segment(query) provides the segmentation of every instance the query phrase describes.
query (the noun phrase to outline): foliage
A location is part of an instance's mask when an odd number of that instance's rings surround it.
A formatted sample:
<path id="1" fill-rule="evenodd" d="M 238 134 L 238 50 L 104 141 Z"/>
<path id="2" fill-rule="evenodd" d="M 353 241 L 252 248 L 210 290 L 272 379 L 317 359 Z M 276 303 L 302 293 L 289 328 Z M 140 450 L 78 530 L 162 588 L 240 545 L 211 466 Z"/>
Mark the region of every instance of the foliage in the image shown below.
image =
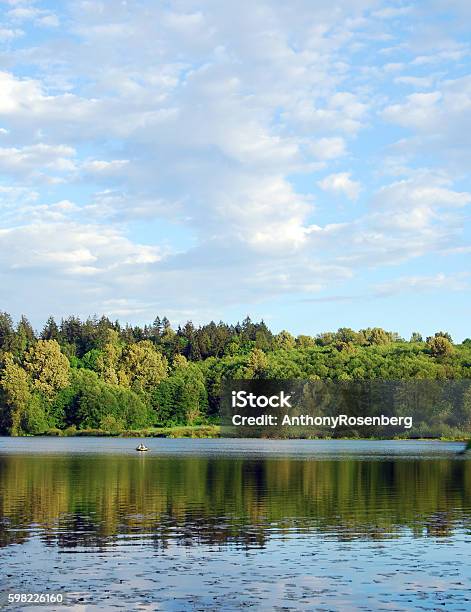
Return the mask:
<path id="1" fill-rule="evenodd" d="M 39 434 L 43 433 L 48 429 L 48 425 L 46 413 L 46 403 L 43 397 L 39 393 L 34 393 L 30 399 L 21 415 L 20 425 L 22 432 L 29 434 Z"/>
<path id="2" fill-rule="evenodd" d="M 66 356 L 62 354 L 60 346 L 56 340 L 39 340 L 35 345 L 27 350 L 24 360 L 25 370 L 30 374 L 33 385 L 36 389 L 47 397 L 52 397 L 60 390 L 68 386 L 69 382 L 70 368 L 70 363 Z"/>
<path id="3" fill-rule="evenodd" d="M 122 420 L 110 414 L 108 414 L 101 418 L 100 423 L 100 429 L 112 433 L 118 433 L 124 429 L 124 425 Z"/>
<path id="4" fill-rule="evenodd" d="M 32 434 L 42 433 L 48 428 L 47 409 L 47 403 L 44 397 L 32 388 L 31 381 L 26 371 L 12 359 L 11 354 L 6 354 L 5 364 L 0 381 L 2 408 L 0 412 L 0 424 L 3 430 L 13 435 Z"/>
<path id="5" fill-rule="evenodd" d="M 376 327 L 356 331 L 346 327 L 314 336 L 300 335 L 295 338 L 286 330 L 273 334 L 263 321 L 254 323 L 249 317 L 234 325 L 212 322 L 197 328 L 190 322 L 173 330 L 168 319 L 156 317 L 153 323 L 144 327 L 123 325 L 105 317 L 83 320 L 72 316 L 57 323 L 51 316 L 38 337 L 25 316 L 16 324 L 8 313 L 0 313 L 0 432 L 20 435 L 59 430 L 67 434 L 103 429 L 116 433 L 124 429 L 141 429 L 157 426 L 180 426 L 204 422 L 217 413 L 224 380 L 250 378 L 276 379 L 347 380 L 378 379 L 450 379 L 471 378 L 471 339 L 455 345 L 447 331 L 438 331 L 424 342 L 420 332 L 414 332 L 409 342 L 402 340 L 396 333 Z M 463 406 L 463 420 L 468 422 L 469 402 Z"/>
<path id="6" fill-rule="evenodd" d="M 435 357 L 441 357 L 450 356 L 453 351 L 453 346 L 451 342 L 448 338 L 443 335 L 436 335 L 436 336 L 427 340 L 427 345 L 429 349 L 431 354 Z"/>
<path id="7" fill-rule="evenodd" d="M 153 391 L 151 397 L 154 425 L 165 426 L 179 424 L 192 424 L 207 414 L 208 400 L 203 373 L 195 364 L 188 363 L 185 358 L 174 359 L 174 371 L 172 375 L 160 383 Z"/>
<path id="8" fill-rule="evenodd" d="M 168 366 L 166 357 L 157 351 L 149 340 L 143 340 L 143 341 L 127 346 L 123 352 L 118 376 L 120 383 L 124 386 L 129 386 L 138 392 L 143 391 L 149 391 L 160 383 L 167 375 Z"/>
<path id="9" fill-rule="evenodd" d="M 14 362 L 12 356 L 8 353 L 5 359 L 5 364 L 0 381 L 2 393 L 2 417 L 1 419 L 2 429 L 13 435 L 18 435 L 22 433 L 21 423 L 23 415 L 27 409 L 28 405 L 31 400 L 31 393 L 27 374 L 23 368 Z"/>

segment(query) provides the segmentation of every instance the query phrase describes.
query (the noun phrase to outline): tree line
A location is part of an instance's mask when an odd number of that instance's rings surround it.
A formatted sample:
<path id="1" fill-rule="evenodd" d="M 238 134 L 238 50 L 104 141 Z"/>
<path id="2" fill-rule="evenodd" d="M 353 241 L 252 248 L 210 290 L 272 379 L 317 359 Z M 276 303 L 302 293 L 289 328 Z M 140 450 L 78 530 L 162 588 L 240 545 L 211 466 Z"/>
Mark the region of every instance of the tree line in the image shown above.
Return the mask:
<path id="1" fill-rule="evenodd" d="M 217 416 L 222 385 L 225 379 L 298 379 L 349 380 L 382 378 L 390 380 L 409 379 L 452 379 L 471 378 L 471 338 L 457 345 L 447 332 L 440 331 L 424 339 L 418 332 L 406 341 L 396 333 L 375 327 L 355 331 L 347 327 L 314 336 L 302 335 L 294 336 L 288 332 L 273 333 L 263 321 L 253 322 L 249 317 L 234 325 L 213 322 L 196 327 L 191 321 L 174 329 L 166 317 L 157 317 L 151 325 L 139 326 L 123 325 L 106 317 L 93 317 L 85 320 L 72 316 L 57 322 L 51 316 L 40 332 L 36 332 L 25 316 L 15 323 L 9 313 L 0 313 L 0 432 L 9 435 L 25 435 L 57 430 L 72 433 L 76 430 L 97 429 L 112 432 L 143 428 L 206 423 Z"/>

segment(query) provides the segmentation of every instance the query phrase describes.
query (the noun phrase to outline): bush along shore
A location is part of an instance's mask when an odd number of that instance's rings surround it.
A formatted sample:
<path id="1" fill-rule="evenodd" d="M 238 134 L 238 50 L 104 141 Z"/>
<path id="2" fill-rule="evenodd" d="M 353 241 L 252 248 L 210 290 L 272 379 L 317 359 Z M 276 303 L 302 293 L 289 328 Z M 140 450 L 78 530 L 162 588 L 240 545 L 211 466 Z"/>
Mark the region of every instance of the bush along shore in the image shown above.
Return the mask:
<path id="1" fill-rule="evenodd" d="M 313 336 L 301 335 L 295 337 L 285 330 L 275 334 L 263 322 L 253 322 L 248 318 L 239 324 L 211 323 L 196 328 L 191 322 L 174 329 L 165 317 L 143 327 L 124 325 L 105 317 L 82 320 L 73 316 L 58 322 L 50 317 L 40 332 L 36 332 L 24 316 L 16 324 L 7 313 L 0 313 L 0 434 L 5 435 L 97 435 L 189 437 L 213 437 L 218 435 L 219 398 L 226 379 L 302 379 L 334 381 L 338 380 L 471 379 L 471 338 L 457 345 L 446 331 L 439 331 L 425 338 L 416 332 L 407 340 L 394 333 L 377 327 L 356 331 L 346 328 Z M 471 394 L 462 404 L 464 423 L 468 409 L 471 424 Z M 450 430 L 448 437 L 466 436 L 466 431 L 459 432 Z"/>
<path id="2" fill-rule="evenodd" d="M 78 429 L 75 427 L 69 427 L 63 430 L 56 428 L 51 428 L 37 435 L 65 437 L 76 436 L 99 437 L 147 438 L 153 437 L 160 438 L 216 438 L 220 436 L 220 428 L 218 425 L 209 424 L 205 425 L 183 425 L 179 426 L 150 428 L 137 430 L 109 431 L 101 429 Z"/>

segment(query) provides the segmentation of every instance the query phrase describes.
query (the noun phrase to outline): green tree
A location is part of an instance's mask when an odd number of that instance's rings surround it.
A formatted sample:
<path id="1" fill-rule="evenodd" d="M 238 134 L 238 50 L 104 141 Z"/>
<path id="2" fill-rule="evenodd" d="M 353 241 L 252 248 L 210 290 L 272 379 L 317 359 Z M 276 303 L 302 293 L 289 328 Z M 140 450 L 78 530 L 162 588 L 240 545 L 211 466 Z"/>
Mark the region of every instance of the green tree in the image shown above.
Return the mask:
<path id="1" fill-rule="evenodd" d="M 296 340 L 287 330 L 283 330 L 275 336 L 274 341 L 274 346 L 276 349 L 287 350 L 292 350 L 295 346 Z"/>
<path id="2" fill-rule="evenodd" d="M 166 357 L 156 351 L 152 343 L 148 339 L 134 344 L 127 346 L 123 352 L 121 361 L 120 362 L 119 381 L 122 386 L 128 386 L 139 392 L 142 391 L 149 391 L 160 383 L 167 376 L 168 370 L 168 365 Z"/>
<path id="3" fill-rule="evenodd" d="M 453 351 L 453 346 L 448 338 L 441 336 L 435 336 L 427 339 L 427 346 L 432 356 L 437 357 L 446 357 L 452 355 Z"/>
<path id="4" fill-rule="evenodd" d="M 102 382 L 95 376 L 88 376 L 80 378 L 79 387 L 78 398 L 75 417 L 76 425 L 82 429 L 87 428 L 99 428 L 103 418 L 108 415 L 112 415 L 119 418 L 119 404 L 116 396 L 113 392 L 113 387 Z"/>
<path id="5" fill-rule="evenodd" d="M 59 344 L 54 340 L 40 340 L 26 352 L 24 363 L 25 363 L 25 368 L 32 378 L 33 386 L 47 398 L 51 398 L 60 390 L 68 386 L 70 378 L 70 366 L 69 361 L 66 356 L 62 354 Z"/>
<path id="6" fill-rule="evenodd" d="M 117 401 L 118 409 L 115 416 L 129 429 L 138 429 L 151 425 L 151 417 L 150 412 L 146 404 L 140 396 L 130 389 L 114 387 L 113 392 Z"/>
<path id="7" fill-rule="evenodd" d="M 60 341 L 60 335 L 59 328 L 54 318 L 51 315 L 48 319 L 41 333 L 41 339 L 46 340 L 53 340 Z"/>
<path id="8" fill-rule="evenodd" d="M 48 421 L 46 413 L 47 407 L 44 398 L 38 393 L 33 393 L 21 415 L 20 425 L 23 432 L 29 434 L 40 434 L 46 431 L 48 427 Z"/>
<path id="9" fill-rule="evenodd" d="M 342 343 L 357 344 L 361 343 L 362 339 L 362 334 L 359 334 L 350 328 L 344 327 L 343 328 L 339 328 L 335 335 L 336 335 L 336 341 Z"/>
<path id="10" fill-rule="evenodd" d="M 123 349 L 117 330 L 108 329 L 105 335 L 106 339 L 103 348 L 98 355 L 95 356 L 95 368 L 105 382 L 116 385 L 119 383 L 119 363 Z"/>
<path id="11" fill-rule="evenodd" d="M 471 384 L 465 391 L 463 395 L 460 413 L 461 419 L 461 426 L 464 431 L 471 432 Z"/>
<path id="12" fill-rule="evenodd" d="M 354 344 L 350 341 L 340 341 L 336 343 L 335 348 L 339 351 L 341 351 L 345 353 L 355 353 L 355 348 Z"/>
<path id="13" fill-rule="evenodd" d="M 392 340 L 392 334 L 381 328 L 377 327 L 373 328 L 369 328 L 361 330 L 360 331 L 363 335 L 367 344 L 370 345 L 382 345 L 389 344 Z"/>
<path id="14" fill-rule="evenodd" d="M 58 392 L 49 404 L 48 411 L 49 426 L 60 428 L 77 423 L 77 419 L 75 418 L 78 402 L 79 389 L 76 383 L 76 371 L 72 371 L 71 376 L 71 384 Z M 88 370 L 81 370 L 82 374 Z"/>
<path id="15" fill-rule="evenodd" d="M 256 332 L 255 337 L 255 347 L 263 351 L 269 351 L 272 347 L 272 338 L 270 333 L 266 329 L 261 329 Z"/>
<path id="16" fill-rule="evenodd" d="M 173 359 L 172 365 L 174 371 L 179 371 L 184 368 L 187 368 L 189 365 L 189 363 L 185 356 L 180 354 L 176 354 Z"/>
<path id="17" fill-rule="evenodd" d="M 174 423 L 178 423 L 183 422 L 183 414 L 180 415 L 179 408 L 176 404 L 176 390 L 180 379 L 172 375 L 165 379 L 156 387 L 152 391 L 150 395 L 150 402 L 152 410 L 152 424 L 156 426 L 168 426 Z"/>
<path id="18" fill-rule="evenodd" d="M 15 335 L 12 317 L 8 313 L 4 312 L 0 312 L 0 353 L 5 352 L 11 352 L 14 339 Z"/>
<path id="19" fill-rule="evenodd" d="M 106 431 L 112 433 L 118 433 L 124 430 L 124 424 L 122 420 L 111 414 L 107 414 L 100 419 L 99 426 L 101 430 Z"/>
<path id="20" fill-rule="evenodd" d="M 19 365 L 14 362 L 11 354 L 7 353 L 5 357 L 5 364 L 0 381 L 2 393 L 2 416 L 1 421 L 3 430 L 8 432 L 14 436 L 23 434 L 21 424 L 23 415 L 26 411 L 31 398 L 31 393 L 29 379 L 25 370 Z"/>
<path id="21" fill-rule="evenodd" d="M 22 315 L 16 329 L 16 332 L 13 340 L 11 344 L 11 352 L 20 360 L 23 354 L 29 347 L 33 346 L 36 340 L 34 331 L 30 323 L 26 317 Z"/>
<path id="22" fill-rule="evenodd" d="M 298 348 L 311 348 L 317 345 L 315 339 L 310 336 L 306 335 L 298 335 L 296 340 L 296 344 Z"/>
<path id="23" fill-rule="evenodd" d="M 151 393 L 151 402 L 154 424 L 159 425 L 184 424 L 191 424 L 207 414 L 208 406 L 208 399 L 203 372 L 195 363 L 189 363 L 184 357 L 180 356 L 174 364 L 173 373 L 159 384 Z"/>
<path id="24" fill-rule="evenodd" d="M 434 334 L 435 337 L 441 337 L 445 338 L 451 343 L 453 343 L 452 335 L 447 332 L 441 331 L 439 331 Z"/>
<path id="25" fill-rule="evenodd" d="M 89 351 L 83 356 L 81 360 L 78 360 L 79 366 L 95 371 L 101 371 L 102 360 L 104 351 L 94 348 Z"/>
<path id="26" fill-rule="evenodd" d="M 268 367 L 268 361 L 267 357 L 264 352 L 259 349 L 255 348 L 250 353 L 247 365 L 245 372 L 245 377 L 249 379 L 255 378 L 265 378 L 267 373 Z"/>

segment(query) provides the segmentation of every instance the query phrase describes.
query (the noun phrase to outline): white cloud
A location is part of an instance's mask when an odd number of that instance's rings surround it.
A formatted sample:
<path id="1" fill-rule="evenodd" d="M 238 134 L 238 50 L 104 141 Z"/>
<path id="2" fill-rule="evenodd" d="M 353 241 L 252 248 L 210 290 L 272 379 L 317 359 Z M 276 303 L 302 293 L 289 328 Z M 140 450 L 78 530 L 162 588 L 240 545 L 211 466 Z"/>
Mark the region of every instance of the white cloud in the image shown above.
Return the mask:
<path id="1" fill-rule="evenodd" d="M 441 91 L 426 93 L 419 93 L 408 95 L 406 104 L 397 104 L 389 106 L 385 109 L 383 114 L 386 119 L 407 127 L 413 127 L 422 130 L 427 129 L 435 124 L 438 118 L 439 109 L 438 104 L 442 97 Z"/>
<path id="2" fill-rule="evenodd" d="M 457 79 L 443 80 L 435 85 L 434 91 L 409 95 L 404 101 L 387 106 L 383 112 L 383 116 L 387 121 L 410 130 L 410 136 L 397 143 L 397 150 L 408 155 L 433 156 L 441 166 L 456 175 L 466 172 L 471 161 L 471 75 Z"/>
<path id="3" fill-rule="evenodd" d="M 326 138 L 321 138 L 314 141 L 309 144 L 309 151 L 317 158 L 323 160 L 329 160 L 338 158 L 344 156 L 346 153 L 346 144 L 344 139 L 340 137 L 324 137 Z"/>
<path id="4" fill-rule="evenodd" d="M 93 174 L 110 176 L 119 173 L 129 164 L 129 160 L 113 160 L 109 161 L 103 160 L 88 160 L 82 165 L 82 169 L 86 172 Z"/>
<path id="5" fill-rule="evenodd" d="M 438 52 L 427 55 L 419 55 L 412 60 L 411 65 L 416 66 L 426 66 L 432 64 L 436 64 L 452 62 L 457 62 L 469 55 L 469 47 L 462 44 L 460 45 L 453 45 L 454 48 L 442 50 Z"/>
<path id="6" fill-rule="evenodd" d="M 315 106 L 311 100 L 307 99 L 294 103 L 292 107 L 284 113 L 283 118 L 298 125 L 299 127 L 307 132 L 324 134 L 326 131 L 353 135 L 357 134 L 364 125 L 364 121 L 368 108 L 366 104 L 358 100 L 354 94 L 340 92 L 333 95 L 327 106 Z"/>
<path id="7" fill-rule="evenodd" d="M 354 201 L 358 199 L 361 188 L 360 183 L 351 179 L 351 172 L 342 172 L 340 173 L 334 173 L 327 176 L 317 183 L 322 190 L 331 192 L 337 195 L 344 195 L 351 200 Z"/>
<path id="8" fill-rule="evenodd" d="M 9 147 L 11 148 L 0 147 L 0 168 L 2 172 L 27 177 L 32 176 L 39 177 L 44 172 L 60 173 L 73 171 L 76 167 L 73 159 L 75 155 L 75 149 L 65 145 L 49 145 L 41 143 L 20 148 Z"/>
<path id="9" fill-rule="evenodd" d="M 160 306 L 182 313 L 188 304 L 203 313 L 214 304 L 237 304 L 297 293 L 314 293 L 377 267 L 458 248 L 469 191 L 458 172 L 445 172 L 433 164 L 444 150 L 449 170 L 449 147 L 459 148 L 464 168 L 469 147 L 469 81 L 447 73 L 449 63 L 466 58 L 467 46 L 421 30 L 415 44 L 401 15 L 416 25 L 419 8 L 373 0 L 341 0 L 337 2 L 298 0 L 288 6 L 268 0 L 232 4 L 183 0 L 170 8 L 159 3 L 64 2 L 53 15 L 37 3 L 8 2 L 11 9 L 5 30 L 18 31 L 24 21 L 26 35 L 18 42 L 10 36 L 0 74 L 0 168 L 6 181 L 0 203 L 2 280 L 12 286 L 12 301 L 28 295 L 28 281 L 44 283 L 43 302 L 64 299 L 62 310 L 81 308 L 143 315 Z M 368 210 L 366 197 L 354 207 L 326 207 L 311 194 L 316 184 L 328 193 L 357 202 L 360 192 L 378 191 Z M 420 175 L 412 156 L 425 147 L 435 171 Z M 402 180 L 383 185 L 387 164 Z M 388 65 L 379 60 L 383 41 L 389 41 Z M 405 98 L 401 84 L 420 90 Z M 441 62 L 436 75 L 423 68 Z M 400 142 L 383 152 L 399 132 Z M 29 37 L 29 32 L 45 26 L 49 28 Z M 384 119 L 401 129 L 382 126 Z"/>
<path id="10" fill-rule="evenodd" d="M 376 295 L 385 296 L 406 292 L 421 293 L 425 291 L 462 291 L 470 288 L 469 279 L 469 273 L 460 273 L 452 274 L 439 273 L 429 276 L 412 276 L 402 277 L 388 282 L 377 284 L 375 288 Z"/>
<path id="11" fill-rule="evenodd" d="M 459 192 L 449 188 L 449 180 L 427 174 L 413 176 L 412 178 L 395 182 L 380 189 L 376 196 L 370 221 L 372 226 L 393 232 L 400 232 L 406 235 L 415 235 L 416 244 L 425 240 L 425 244 L 432 245 L 436 249 L 446 237 L 456 236 L 461 225 L 461 220 L 456 215 L 455 210 L 466 206 L 471 203 L 471 193 L 465 192 Z"/>
<path id="12" fill-rule="evenodd" d="M 97 275 L 107 284 L 107 274 L 120 277 L 124 270 L 128 273 L 141 265 L 154 263 L 160 260 L 161 255 L 156 247 L 134 244 L 115 230 L 92 225 L 79 224 L 70 221 L 59 223 L 51 222 L 47 223 L 39 222 L 33 225 L 26 225 L 0 230 L 0 235 L 3 247 L 0 256 L 3 273 L 25 269 L 34 270 L 36 274 L 44 278 L 50 275 L 66 276 L 70 274 L 77 275 Z M 109 282 L 113 282 L 110 276 Z"/>
<path id="13" fill-rule="evenodd" d="M 456 142 L 460 145 L 463 136 L 468 136 L 471 123 L 471 76 L 443 82 L 440 88 L 432 92 L 413 94 L 407 97 L 405 103 L 396 104 L 386 107 L 383 114 L 387 120 L 402 126 L 415 129 L 420 132 L 422 137 L 428 135 L 435 140 L 439 138 L 442 144 L 444 140 L 449 140 L 451 145 L 452 139 L 458 136 L 458 131 L 465 132 L 461 134 L 461 138 L 456 138 Z"/>
<path id="14" fill-rule="evenodd" d="M 0 217 L 3 228 L 18 221 L 18 216 L 22 214 L 22 211 L 26 210 L 37 203 L 39 196 L 38 192 L 25 187 L 9 186 L 0 185 Z"/>
<path id="15" fill-rule="evenodd" d="M 424 77 L 412 76 L 402 76 L 394 79 L 394 83 L 400 84 L 409 85 L 415 88 L 419 88 L 419 89 L 432 87 L 435 79 L 431 76 Z"/>
<path id="16" fill-rule="evenodd" d="M 13 22 L 25 22 L 32 21 L 36 24 L 43 27 L 57 27 L 59 24 L 59 19 L 53 12 L 39 9 L 33 6 L 19 6 L 6 12 L 6 17 Z"/>
<path id="17" fill-rule="evenodd" d="M 403 15 L 408 15 L 413 11 L 414 7 L 411 5 L 407 6 L 387 7 L 373 12 L 373 16 L 380 19 L 390 19 L 405 16 Z"/>
<path id="18" fill-rule="evenodd" d="M 57 16 L 53 14 L 45 14 L 44 16 L 40 16 L 37 20 L 38 25 L 43 26 L 41 27 L 54 28 L 59 27 L 60 23 L 60 22 Z"/>
<path id="19" fill-rule="evenodd" d="M 405 64 L 401 62 L 390 62 L 386 64 L 383 67 L 384 72 L 388 73 L 397 72 L 403 70 L 405 66 Z"/>
<path id="20" fill-rule="evenodd" d="M 20 29 L 12 29 L 8 28 L 0 27 L 0 41 L 10 41 L 23 35 L 25 33 Z"/>

